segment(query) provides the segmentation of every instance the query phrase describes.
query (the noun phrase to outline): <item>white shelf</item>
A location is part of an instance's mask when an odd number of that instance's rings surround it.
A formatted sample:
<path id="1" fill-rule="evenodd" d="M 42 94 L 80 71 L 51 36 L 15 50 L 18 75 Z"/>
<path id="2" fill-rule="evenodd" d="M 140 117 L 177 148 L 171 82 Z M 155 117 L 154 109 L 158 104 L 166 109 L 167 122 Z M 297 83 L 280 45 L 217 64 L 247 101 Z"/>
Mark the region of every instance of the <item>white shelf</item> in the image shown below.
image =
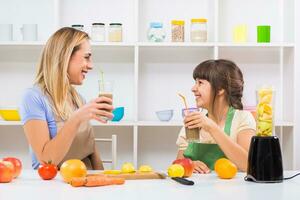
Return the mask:
<path id="1" fill-rule="evenodd" d="M 0 47 L 7 46 L 17 46 L 15 47 L 20 46 L 44 46 L 46 42 L 44 41 L 0 41 Z"/>
<path id="2" fill-rule="evenodd" d="M 276 127 L 293 127 L 294 126 L 294 122 L 286 121 L 277 121 L 275 124 Z"/>
<path id="3" fill-rule="evenodd" d="M 215 45 L 216 44 L 211 42 L 201 43 L 183 42 L 162 42 L 158 43 L 150 42 L 139 42 L 137 45 L 141 47 L 214 47 Z"/>
<path id="4" fill-rule="evenodd" d="M 237 43 L 225 42 L 222 42 L 215 44 L 220 47 L 294 47 L 294 43 L 253 43 L 255 42 L 251 43 Z"/>
<path id="5" fill-rule="evenodd" d="M 189 42 L 180 42 L 182 43 L 176 42 L 178 43 L 168 42 L 155 43 L 147 42 L 140 42 L 139 41 L 138 46 L 143 47 L 187 47 L 294 47 L 294 43 L 241 43 L 221 42 L 207 42 L 203 43 Z"/>
<path id="6" fill-rule="evenodd" d="M 3 46 L 44 46 L 46 43 L 46 41 L 0 41 L 0 47 Z M 91 41 L 91 45 L 94 46 L 105 46 L 112 47 L 110 46 L 117 47 L 134 47 L 135 45 L 135 43 L 119 42 L 95 42 Z"/>
<path id="7" fill-rule="evenodd" d="M 126 127 L 135 126 L 145 127 L 149 126 L 149 127 L 153 126 L 154 127 L 169 127 L 173 126 L 175 127 L 179 127 L 183 126 L 183 122 L 181 121 L 170 121 L 166 122 L 160 121 L 136 121 L 138 122 L 132 121 L 127 121 L 113 122 L 109 121 L 107 124 L 103 124 L 99 122 L 93 120 L 92 122 L 91 120 L 91 125 L 95 127 L 103 127 L 118 126 L 122 126 Z M 20 126 L 23 124 L 19 121 L 6 121 L 0 120 L 0 126 Z M 275 124 L 276 127 L 293 127 L 294 125 L 294 123 L 293 122 L 285 121 L 277 121 Z"/>
<path id="8" fill-rule="evenodd" d="M 144 127 L 148 126 L 157 127 L 155 126 L 162 127 L 168 127 L 173 126 L 178 127 L 176 126 L 180 127 L 183 126 L 183 122 L 181 121 L 170 121 L 166 122 L 158 121 L 138 121 L 137 124 L 137 126 L 146 126 Z"/>
<path id="9" fill-rule="evenodd" d="M 91 125 L 95 127 L 101 127 L 106 126 L 104 127 L 115 126 L 122 126 L 127 127 L 134 126 L 135 124 L 135 122 L 131 121 L 126 121 L 114 122 L 110 121 L 105 124 L 101 123 L 97 121 L 93 120 L 92 122 L 91 120 Z"/>
<path id="10" fill-rule="evenodd" d="M 0 120 L 0 126 L 20 126 L 23 124 L 19 121 L 8 121 Z"/>
<path id="11" fill-rule="evenodd" d="M 129 121 L 113 122 L 108 122 L 107 124 L 103 124 L 99 122 L 93 120 L 92 122 L 91 120 L 91 125 L 95 127 L 106 126 L 133 126 L 137 123 L 132 122 L 134 121 Z M 22 125 L 21 121 L 8 121 L 0 120 L 0 126 L 22 126 Z"/>
<path id="12" fill-rule="evenodd" d="M 134 47 L 135 45 L 135 43 L 119 42 L 95 42 L 91 41 L 91 45 L 96 47 L 98 46 L 103 47 L 101 46 L 106 47 L 104 46 L 113 47 Z"/>
<path id="13" fill-rule="evenodd" d="M 158 43 L 150 42 L 95 42 L 91 41 L 91 45 L 95 47 L 136 47 L 134 46 L 141 47 L 288 47 L 292 48 L 294 47 L 294 43 L 242 43 L 220 42 L 207 42 L 203 43 L 199 42 L 162 42 Z M 7 41 L 1 41 L 0 43 L 0 47 L 3 46 L 44 46 L 46 42 L 44 41 L 11 41 L 5 42 Z"/>

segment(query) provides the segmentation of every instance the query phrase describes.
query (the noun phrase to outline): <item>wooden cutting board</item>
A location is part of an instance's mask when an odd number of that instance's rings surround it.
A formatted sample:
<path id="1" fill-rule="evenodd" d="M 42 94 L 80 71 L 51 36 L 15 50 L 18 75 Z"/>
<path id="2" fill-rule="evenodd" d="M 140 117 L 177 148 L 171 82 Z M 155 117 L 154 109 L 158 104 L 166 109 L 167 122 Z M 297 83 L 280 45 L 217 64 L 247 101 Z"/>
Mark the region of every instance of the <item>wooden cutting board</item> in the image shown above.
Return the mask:
<path id="1" fill-rule="evenodd" d="M 131 180 L 148 179 L 165 179 L 166 177 L 166 175 L 162 173 L 158 172 L 136 172 L 134 173 L 130 173 L 112 174 L 107 174 L 105 175 L 111 177 L 124 178 L 126 180 Z M 87 176 L 97 176 L 97 174 L 90 174 Z"/>

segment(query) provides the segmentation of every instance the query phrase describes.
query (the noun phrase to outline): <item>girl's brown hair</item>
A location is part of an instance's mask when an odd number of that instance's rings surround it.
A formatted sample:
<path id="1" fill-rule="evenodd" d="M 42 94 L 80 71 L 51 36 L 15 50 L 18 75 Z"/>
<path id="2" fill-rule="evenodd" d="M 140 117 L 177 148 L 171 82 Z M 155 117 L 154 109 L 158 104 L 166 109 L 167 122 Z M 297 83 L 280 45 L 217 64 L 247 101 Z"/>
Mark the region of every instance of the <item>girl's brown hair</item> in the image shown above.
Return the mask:
<path id="1" fill-rule="evenodd" d="M 229 60 L 221 59 L 217 60 L 208 60 L 201 63 L 194 69 L 193 74 L 193 79 L 202 79 L 206 80 L 211 84 L 212 92 L 212 108 L 214 111 L 214 104 L 218 91 L 224 89 L 228 104 L 236 109 L 244 109 L 241 101 L 243 94 L 244 82 L 242 73 L 238 66 L 233 62 Z"/>

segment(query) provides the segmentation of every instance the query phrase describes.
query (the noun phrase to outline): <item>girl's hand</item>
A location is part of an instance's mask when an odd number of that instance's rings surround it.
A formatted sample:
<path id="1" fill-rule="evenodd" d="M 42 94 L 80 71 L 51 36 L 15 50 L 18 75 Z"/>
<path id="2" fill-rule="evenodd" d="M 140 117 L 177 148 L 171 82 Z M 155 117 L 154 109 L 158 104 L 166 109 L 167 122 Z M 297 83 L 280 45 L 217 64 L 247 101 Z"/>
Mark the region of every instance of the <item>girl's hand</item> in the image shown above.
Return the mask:
<path id="1" fill-rule="evenodd" d="M 216 123 L 205 115 L 203 113 L 199 112 L 193 112 L 189 113 L 185 116 L 184 121 L 185 127 L 190 128 L 188 129 L 197 128 L 203 128 L 205 131 L 210 132 L 211 129 L 215 127 L 218 127 Z"/>
<path id="2" fill-rule="evenodd" d="M 196 173 L 205 174 L 210 173 L 210 170 L 204 162 L 200 161 L 193 161 L 194 167 L 194 171 L 192 172 Z"/>
<path id="3" fill-rule="evenodd" d="M 87 121 L 93 119 L 99 121 L 103 123 L 105 123 L 108 121 L 105 119 L 112 119 L 113 117 L 112 110 L 114 109 L 112 105 L 112 99 L 104 96 L 100 96 L 102 97 L 97 97 L 97 98 L 91 101 L 80 108 L 73 114 L 73 117 L 75 117 L 81 121 Z"/>

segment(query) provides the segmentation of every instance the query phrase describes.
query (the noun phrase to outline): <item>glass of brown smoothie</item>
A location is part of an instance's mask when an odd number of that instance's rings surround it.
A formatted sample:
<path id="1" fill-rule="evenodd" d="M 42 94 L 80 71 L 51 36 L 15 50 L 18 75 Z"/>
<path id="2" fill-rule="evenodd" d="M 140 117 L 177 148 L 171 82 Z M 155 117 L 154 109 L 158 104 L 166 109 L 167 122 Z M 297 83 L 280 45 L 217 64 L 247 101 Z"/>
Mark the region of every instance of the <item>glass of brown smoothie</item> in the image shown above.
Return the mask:
<path id="1" fill-rule="evenodd" d="M 100 80 L 98 81 L 99 89 L 99 95 L 98 95 L 99 97 L 104 96 L 109 98 L 113 100 L 113 82 L 111 81 L 104 81 Z M 106 120 L 108 119 L 106 118 L 105 118 Z"/>
<path id="2" fill-rule="evenodd" d="M 190 129 L 187 127 L 185 127 L 186 137 L 187 142 L 191 143 L 192 142 L 200 142 L 199 137 L 199 133 L 200 129 L 198 128 L 194 128 Z M 199 108 L 186 108 L 182 110 L 182 114 L 184 118 L 188 113 L 194 112 L 198 112 L 200 111 Z"/>

